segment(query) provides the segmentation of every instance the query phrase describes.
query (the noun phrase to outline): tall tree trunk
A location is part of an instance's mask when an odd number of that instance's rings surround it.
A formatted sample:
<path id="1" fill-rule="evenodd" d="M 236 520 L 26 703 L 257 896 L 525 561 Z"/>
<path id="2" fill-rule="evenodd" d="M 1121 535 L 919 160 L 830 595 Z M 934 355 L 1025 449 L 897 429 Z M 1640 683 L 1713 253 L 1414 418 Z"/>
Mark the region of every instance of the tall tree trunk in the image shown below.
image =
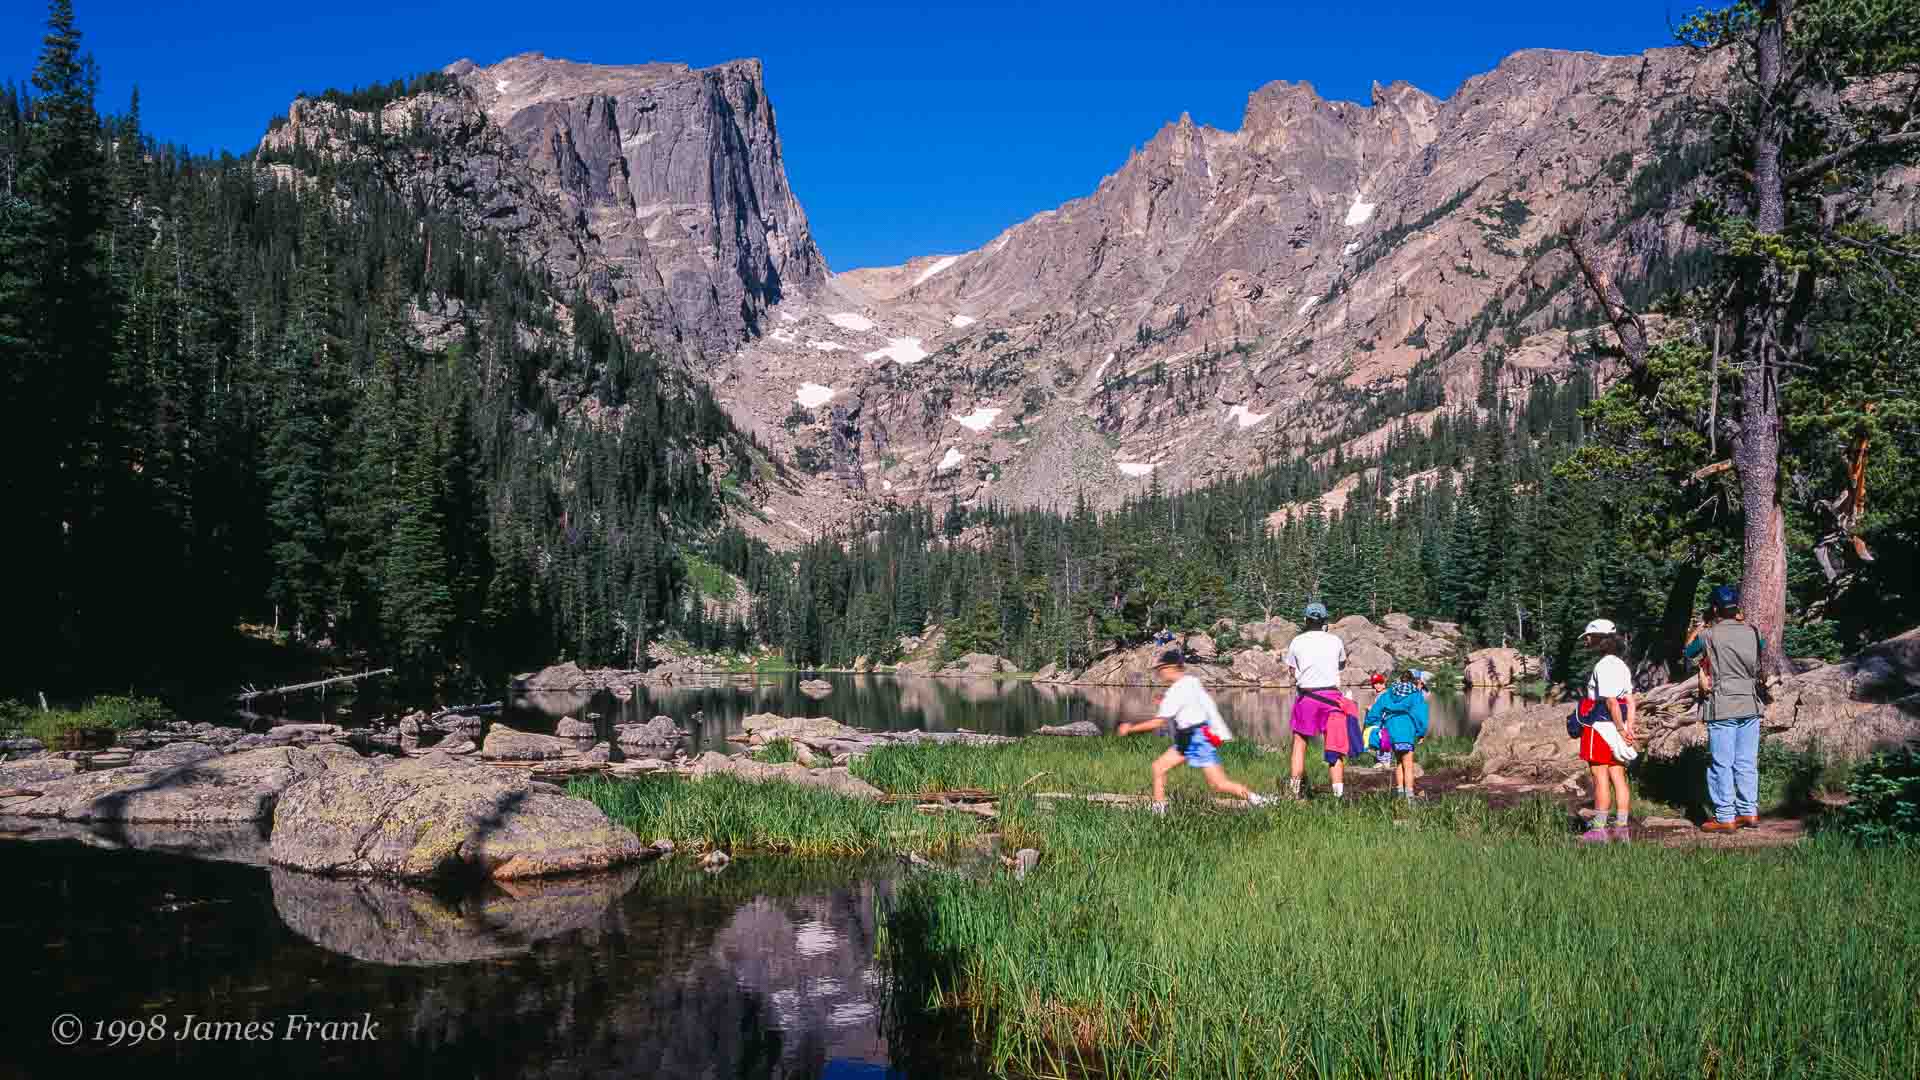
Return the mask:
<path id="1" fill-rule="evenodd" d="M 1749 621 L 1775 646 L 1767 652 L 1776 669 L 1784 668 L 1784 652 L 1779 648 L 1785 621 L 1786 573 L 1783 514 L 1778 483 L 1781 430 L 1778 376 L 1782 354 L 1796 340 L 1788 300 L 1795 287 L 1775 259 L 1762 255 L 1749 257 L 1749 265 L 1742 272 L 1738 318 L 1739 348 L 1743 365 L 1740 433 L 1732 457 L 1742 488 L 1745 563 L 1741 599 Z M 1786 192 L 1781 157 L 1788 134 L 1788 103 L 1779 99 L 1784 72 L 1786 26 L 1793 0 L 1774 0 L 1763 7 L 1754 47 L 1758 105 L 1751 145 L 1754 225 L 1761 234 L 1780 235 L 1786 229 Z"/>

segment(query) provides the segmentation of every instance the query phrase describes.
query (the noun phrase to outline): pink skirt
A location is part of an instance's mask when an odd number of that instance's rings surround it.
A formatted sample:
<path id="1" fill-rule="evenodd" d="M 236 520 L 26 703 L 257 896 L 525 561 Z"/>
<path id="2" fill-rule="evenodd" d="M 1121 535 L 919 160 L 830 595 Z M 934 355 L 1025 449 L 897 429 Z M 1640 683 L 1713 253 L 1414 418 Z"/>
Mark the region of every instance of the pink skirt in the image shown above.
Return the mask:
<path id="1" fill-rule="evenodd" d="M 1343 709 L 1327 704 L 1301 693 L 1297 695 L 1292 707 L 1290 722 L 1291 731 L 1295 734 L 1310 738 L 1324 735 L 1328 730 L 1331 722 L 1343 715 Z M 1332 690 L 1315 691 L 1334 702 L 1339 700 L 1338 691 Z M 1338 725 L 1343 732 L 1345 725 Z"/>

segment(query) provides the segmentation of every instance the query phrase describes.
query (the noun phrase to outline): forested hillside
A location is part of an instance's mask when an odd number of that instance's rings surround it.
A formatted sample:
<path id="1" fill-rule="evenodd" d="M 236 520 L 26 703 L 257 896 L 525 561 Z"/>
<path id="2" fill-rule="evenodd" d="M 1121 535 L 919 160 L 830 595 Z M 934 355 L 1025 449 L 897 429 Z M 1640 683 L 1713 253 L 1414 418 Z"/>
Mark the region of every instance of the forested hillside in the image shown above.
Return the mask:
<path id="1" fill-rule="evenodd" d="M 101 116 L 69 3 L 60 0 L 32 83 L 0 91 L 0 369 L 4 369 L 6 488 L 17 577 L 7 622 L 7 688 L 14 690 L 119 685 L 193 668 L 242 624 L 396 664 L 419 676 L 465 670 L 487 676 L 559 654 L 629 660 L 676 619 L 684 572 L 675 541 L 718 521 L 723 490 L 756 484 L 757 450 L 736 433 L 704 388 L 663 367 L 584 296 L 562 294 L 492 237 L 431 213 L 420 193 L 394 190 L 366 168 L 312 160 L 310 172 L 158 144 L 141 129 L 137 96 L 120 116 Z"/>

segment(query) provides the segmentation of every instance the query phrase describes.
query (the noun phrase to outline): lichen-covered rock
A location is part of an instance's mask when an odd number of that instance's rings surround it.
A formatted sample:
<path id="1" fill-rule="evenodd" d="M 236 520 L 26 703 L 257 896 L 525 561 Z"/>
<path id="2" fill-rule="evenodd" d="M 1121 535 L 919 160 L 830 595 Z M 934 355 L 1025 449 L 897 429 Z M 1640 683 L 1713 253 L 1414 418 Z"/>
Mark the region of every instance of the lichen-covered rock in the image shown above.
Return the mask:
<path id="1" fill-rule="evenodd" d="M 590 801 L 557 793 L 518 772 L 420 759 L 334 768 L 306 778 L 285 791 L 274 814 L 271 851 L 275 865 L 327 874 L 382 875 L 411 879 L 469 875 L 497 878 L 533 877 L 611 868 L 641 857 L 642 847 L 630 831 L 612 823 Z"/>
<path id="2" fill-rule="evenodd" d="M 1017 669 L 1012 663 L 994 654 L 978 653 L 967 653 L 950 662 L 941 669 L 940 674 L 951 676 L 990 676 L 1013 672 Z"/>
<path id="3" fill-rule="evenodd" d="M 38 785 L 42 796 L 4 806 L 4 813 L 81 820 L 196 824 L 258 821 L 270 818 L 283 791 L 296 780 L 325 770 L 327 763 L 311 752 L 294 748 L 266 748 L 165 768 L 132 767 L 84 773 Z"/>
<path id="4" fill-rule="evenodd" d="M 134 756 L 133 764 L 143 768 L 160 768 L 187 764 L 220 756 L 221 752 L 218 748 L 196 741 L 181 741 L 168 744 L 158 749 L 140 752 Z"/>
<path id="5" fill-rule="evenodd" d="M 1099 736 L 1103 733 L 1098 725 L 1090 721 L 1081 720 L 1062 725 L 1047 725 L 1036 729 L 1035 734 L 1044 736 L 1087 737 Z"/>
<path id="6" fill-rule="evenodd" d="M 754 746 L 781 739 L 812 742 L 824 740 L 860 740 L 867 734 L 828 718 L 789 718 L 770 713 L 750 715 L 742 721 L 742 729 Z"/>
<path id="7" fill-rule="evenodd" d="M 0 789 L 11 789 L 31 786 L 50 781 L 65 779 L 81 773 L 81 763 L 75 760 L 57 757 L 41 757 L 0 763 Z"/>
<path id="8" fill-rule="evenodd" d="M 1218 655 L 1218 648 L 1213 636 L 1203 633 L 1196 633 L 1185 636 L 1183 643 L 1183 648 L 1189 657 L 1205 661 L 1214 660 Z"/>
<path id="9" fill-rule="evenodd" d="M 595 738 L 597 734 L 596 726 L 593 722 L 569 717 L 565 717 L 557 722 L 554 734 L 556 737 L 574 739 L 589 738 Z"/>
<path id="10" fill-rule="evenodd" d="M 755 761 L 743 756 L 729 756 L 711 751 L 702 755 L 690 769 L 690 775 L 696 779 L 722 775 L 735 777 L 751 783 L 785 782 L 803 786 L 824 788 L 849 797 L 877 800 L 883 797 L 883 792 L 852 775 L 846 768 L 810 769 L 797 763 L 770 764 Z"/>
<path id="11" fill-rule="evenodd" d="M 574 756 L 582 750 L 576 740 L 519 731 L 503 726 L 497 725 L 488 732 L 482 745 L 481 757 L 490 761 L 531 761 L 550 760 Z"/>
<path id="12" fill-rule="evenodd" d="M 816 700 L 822 699 L 832 694 L 833 686 L 829 681 L 822 679 L 802 680 L 797 687 L 802 694 Z"/>
<path id="13" fill-rule="evenodd" d="M 1049 663 L 1037 671 L 1034 676 L 1033 681 L 1037 683 L 1052 683 L 1061 679 L 1061 673 L 1059 667 L 1056 663 Z"/>
<path id="14" fill-rule="evenodd" d="M 619 743 L 623 746 L 650 746 L 655 747 L 668 746 L 685 737 L 687 733 L 678 728 L 671 718 L 663 715 L 654 717 L 646 723 L 619 725 L 616 730 Z"/>
<path id="15" fill-rule="evenodd" d="M 1293 680 L 1292 673 L 1285 663 L 1282 654 L 1268 651 L 1259 645 L 1242 650 L 1233 656 L 1231 671 L 1233 679 L 1237 682 L 1265 686 L 1291 686 Z"/>
<path id="16" fill-rule="evenodd" d="M 1486 648 L 1469 653 L 1465 673 L 1466 682 L 1471 686 L 1508 687 L 1539 674 L 1540 668 L 1537 660 L 1511 648 Z"/>
<path id="17" fill-rule="evenodd" d="M 537 673 L 520 677 L 520 682 L 523 688 L 530 691 L 573 691 L 587 685 L 589 681 L 585 672 L 575 662 L 570 661 L 550 666 Z"/>

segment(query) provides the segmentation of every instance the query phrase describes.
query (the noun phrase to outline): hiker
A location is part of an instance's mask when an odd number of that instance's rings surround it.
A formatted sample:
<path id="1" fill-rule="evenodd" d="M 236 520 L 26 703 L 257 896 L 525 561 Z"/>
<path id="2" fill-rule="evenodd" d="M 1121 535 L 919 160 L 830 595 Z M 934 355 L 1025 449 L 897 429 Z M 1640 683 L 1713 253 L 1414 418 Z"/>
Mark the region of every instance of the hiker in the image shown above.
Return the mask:
<path id="1" fill-rule="evenodd" d="M 1382 752 L 1391 754 L 1394 768 L 1395 793 L 1410 801 L 1414 799 L 1414 751 L 1417 744 L 1427 734 L 1429 727 L 1428 703 L 1419 681 L 1423 672 L 1411 671 L 1375 699 L 1367 715 L 1369 742 Z"/>
<path id="2" fill-rule="evenodd" d="M 1168 733 L 1173 745 L 1152 763 L 1152 812 L 1165 815 L 1167 808 L 1165 786 L 1167 774 L 1183 763 L 1200 770 L 1211 788 L 1219 793 L 1245 799 L 1252 806 L 1264 805 L 1267 799 L 1229 778 L 1220 762 L 1216 747 L 1232 737 L 1213 700 L 1199 680 L 1186 672 L 1184 655 L 1177 649 L 1170 649 L 1157 658 L 1154 675 L 1168 686 L 1154 718 L 1119 725 L 1115 733 L 1122 736 L 1158 730 Z"/>
<path id="3" fill-rule="evenodd" d="M 1710 594 L 1710 623 L 1690 637 L 1683 656 L 1701 659 L 1703 686 L 1707 691 L 1706 722 L 1711 759 L 1707 774 L 1707 792 L 1713 804 L 1713 819 L 1702 824 L 1703 831 L 1725 832 L 1758 827 L 1758 756 L 1761 714 L 1765 704 L 1764 666 L 1765 642 L 1758 630 L 1746 623 L 1737 588 L 1722 584 Z"/>
<path id="4" fill-rule="evenodd" d="M 1291 640 L 1285 654 L 1285 662 L 1293 674 L 1297 693 L 1291 712 L 1292 745 L 1289 796 L 1297 799 L 1301 794 L 1308 739 L 1323 736 L 1323 751 L 1330 770 L 1332 792 L 1336 798 L 1344 798 L 1344 757 L 1360 748 L 1352 746 L 1351 729 L 1357 729 L 1357 708 L 1340 689 L 1340 672 L 1346 662 L 1346 651 L 1340 638 L 1324 629 L 1330 613 L 1323 603 L 1309 603 L 1303 612 L 1307 628 Z"/>
<path id="5" fill-rule="evenodd" d="M 1585 647 L 1600 654 L 1579 707 L 1579 755 L 1589 766 L 1594 786 L 1594 812 L 1580 841 L 1590 843 L 1629 839 L 1630 798 L 1625 766 L 1638 756 L 1631 744 L 1638 712 L 1630 669 L 1620 655 L 1624 648 L 1616 625 L 1606 618 L 1592 620 L 1582 633 Z M 1607 817 L 1612 809 L 1611 829 Z"/>

